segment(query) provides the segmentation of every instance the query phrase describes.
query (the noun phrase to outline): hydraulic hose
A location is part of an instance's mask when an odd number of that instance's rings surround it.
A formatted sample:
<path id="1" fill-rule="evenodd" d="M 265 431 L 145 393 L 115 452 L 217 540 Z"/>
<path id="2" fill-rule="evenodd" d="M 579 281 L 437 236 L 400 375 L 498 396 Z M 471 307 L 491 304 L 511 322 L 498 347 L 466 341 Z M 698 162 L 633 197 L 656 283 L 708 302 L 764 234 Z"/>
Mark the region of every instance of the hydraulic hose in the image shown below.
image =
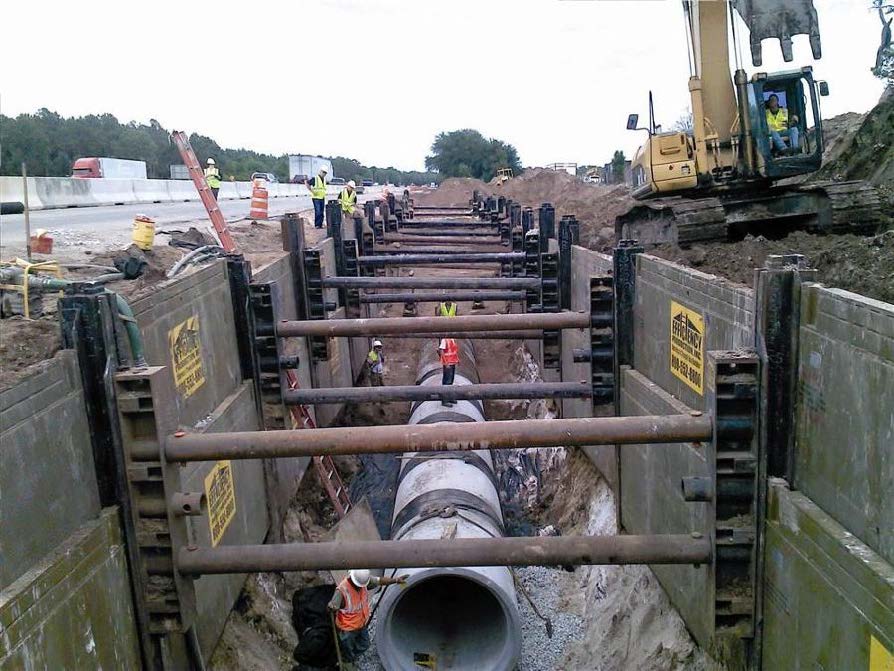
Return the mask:
<path id="1" fill-rule="evenodd" d="M 119 316 L 124 323 L 127 332 L 135 368 L 146 368 L 148 364 L 145 358 L 143 343 L 140 331 L 132 310 L 126 300 L 120 294 L 114 293 Z"/>

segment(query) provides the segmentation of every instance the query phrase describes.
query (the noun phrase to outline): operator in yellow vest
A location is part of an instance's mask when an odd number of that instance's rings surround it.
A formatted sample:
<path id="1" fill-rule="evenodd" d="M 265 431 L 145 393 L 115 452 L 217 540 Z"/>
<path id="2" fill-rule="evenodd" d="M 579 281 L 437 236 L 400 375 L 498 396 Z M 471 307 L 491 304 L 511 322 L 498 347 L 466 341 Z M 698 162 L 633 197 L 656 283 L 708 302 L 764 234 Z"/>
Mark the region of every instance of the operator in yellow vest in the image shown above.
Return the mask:
<path id="1" fill-rule="evenodd" d="M 779 106 L 779 98 L 777 94 L 771 94 L 767 100 L 766 107 L 766 119 L 771 141 L 775 149 L 779 152 L 786 152 L 787 148 L 784 138 L 789 138 L 791 153 L 796 153 L 800 150 L 798 120 L 796 115 L 789 115 L 787 109 Z"/>
<path id="2" fill-rule="evenodd" d="M 395 578 L 378 578 L 370 575 L 370 571 L 366 569 L 353 569 L 338 585 L 328 605 L 329 609 L 336 613 L 334 618 L 343 671 L 349 671 L 356 668 L 354 662 L 371 646 L 367 626 L 370 616 L 369 592 L 381 586 L 406 583 L 407 576 L 399 576 Z"/>
<path id="3" fill-rule="evenodd" d="M 326 189 L 326 179 L 327 171 L 324 167 L 319 170 L 318 175 L 306 183 L 311 193 L 312 201 L 314 209 L 314 226 L 319 229 L 323 228 L 324 220 Z"/>
<path id="4" fill-rule="evenodd" d="M 347 181 L 346 187 L 340 192 L 339 201 L 343 217 L 353 217 L 357 201 L 356 184 L 354 180 Z"/>
<path id="5" fill-rule="evenodd" d="M 216 201 L 217 199 L 221 182 L 220 173 L 213 158 L 208 158 L 206 162 L 206 167 L 204 170 L 204 174 L 206 182 Z"/>
<path id="6" fill-rule="evenodd" d="M 435 316 L 448 317 L 455 317 L 457 314 L 457 305 L 451 300 L 449 299 L 436 305 Z"/>

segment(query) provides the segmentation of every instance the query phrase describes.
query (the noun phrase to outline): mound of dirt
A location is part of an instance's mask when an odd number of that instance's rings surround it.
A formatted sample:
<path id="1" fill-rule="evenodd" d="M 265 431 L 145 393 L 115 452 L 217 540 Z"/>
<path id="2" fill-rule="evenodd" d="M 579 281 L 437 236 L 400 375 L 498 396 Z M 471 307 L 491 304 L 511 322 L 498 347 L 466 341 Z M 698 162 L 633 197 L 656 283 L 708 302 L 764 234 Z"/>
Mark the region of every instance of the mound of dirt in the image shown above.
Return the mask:
<path id="1" fill-rule="evenodd" d="M 491 189 L 485 182 L 472 178 L 449 178 L 440 184 L 438 188 L 432 192 L 421 194 L 415 197 L 417 204 L 435 206 L 458 206 L 468 204 L 474 189 L 482 193 L 490 193 Z"/>
<path id="2" fill-rule="evenodd" d="M 12 317 L 0 320 L 0 390 L 10 387 L 32 372 L 30 366 L 51 358 L 61 348 L 61 340 L 59 323 L 54 316 L 31 320 L 27 320 L 22 317 Z"/>
<path id="3" fill-rule="evenodd" d="M 801 232 L 795 232 L 780 240 L 768 240 L 762 237 L 748 237 L 741 242 L 697 245 L 686 251 L 672 244 L 650 249 L 648 253 L 730 279 L 741 284 L 752 286 L 754 269 L 763 266 L 768 255 L 797 253 L 806 255 L 810 267 L 818 270 L 818 281 L 829 286 L 843 289 L 885 302 L 894 303 L 894 230 L 876 236 L 866 237 L 852 235 L 822 236 Z"/>

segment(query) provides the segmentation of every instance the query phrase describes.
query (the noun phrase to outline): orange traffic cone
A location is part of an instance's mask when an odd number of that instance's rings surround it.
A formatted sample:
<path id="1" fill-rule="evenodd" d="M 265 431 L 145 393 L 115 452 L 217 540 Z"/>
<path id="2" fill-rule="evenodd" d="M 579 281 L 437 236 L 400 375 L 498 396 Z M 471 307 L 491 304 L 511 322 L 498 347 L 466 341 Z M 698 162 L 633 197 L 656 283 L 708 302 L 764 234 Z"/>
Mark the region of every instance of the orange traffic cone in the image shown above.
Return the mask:
<path id="1" fill-rule="evenodd" d="M 263 180 L 256 179 L 253 184 L 253 188 L 250 213 L 249 218 L 253 220 L 264 219 L 268 219 L 268 191 L 263 185 Z"/>

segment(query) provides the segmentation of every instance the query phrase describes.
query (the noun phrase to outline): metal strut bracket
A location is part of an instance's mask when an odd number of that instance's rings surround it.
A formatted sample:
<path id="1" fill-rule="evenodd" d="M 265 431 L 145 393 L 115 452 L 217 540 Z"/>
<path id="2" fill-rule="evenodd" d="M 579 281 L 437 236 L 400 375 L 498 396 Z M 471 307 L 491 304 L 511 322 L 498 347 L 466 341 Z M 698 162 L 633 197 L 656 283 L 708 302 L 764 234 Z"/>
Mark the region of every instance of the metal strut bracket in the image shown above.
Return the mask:
<path id="1" fill-rule="evenodd" d="M 590 301 L 591 319 L 589 356 L 591 376 L 593 405 L 612 404 L 614 399 L 616 379 L 614 370 L 615 348 L 614 317 L 614 294 L 612 276 L 595 276 L 590 278 Z"/>
<path id="2" fill-rule="evenodd" d="M 304 250 L 304 261 L 308 300 L 308 319 L 315 320 L 326 320 L 325 294 L 322 282 L 322 265 L 319 251 L 313 250 Z M 311 358 L 315 361 L 324 361 L 329 359 L 328 341 L 326 337 L 312 336 L 309 339 Z"/>

